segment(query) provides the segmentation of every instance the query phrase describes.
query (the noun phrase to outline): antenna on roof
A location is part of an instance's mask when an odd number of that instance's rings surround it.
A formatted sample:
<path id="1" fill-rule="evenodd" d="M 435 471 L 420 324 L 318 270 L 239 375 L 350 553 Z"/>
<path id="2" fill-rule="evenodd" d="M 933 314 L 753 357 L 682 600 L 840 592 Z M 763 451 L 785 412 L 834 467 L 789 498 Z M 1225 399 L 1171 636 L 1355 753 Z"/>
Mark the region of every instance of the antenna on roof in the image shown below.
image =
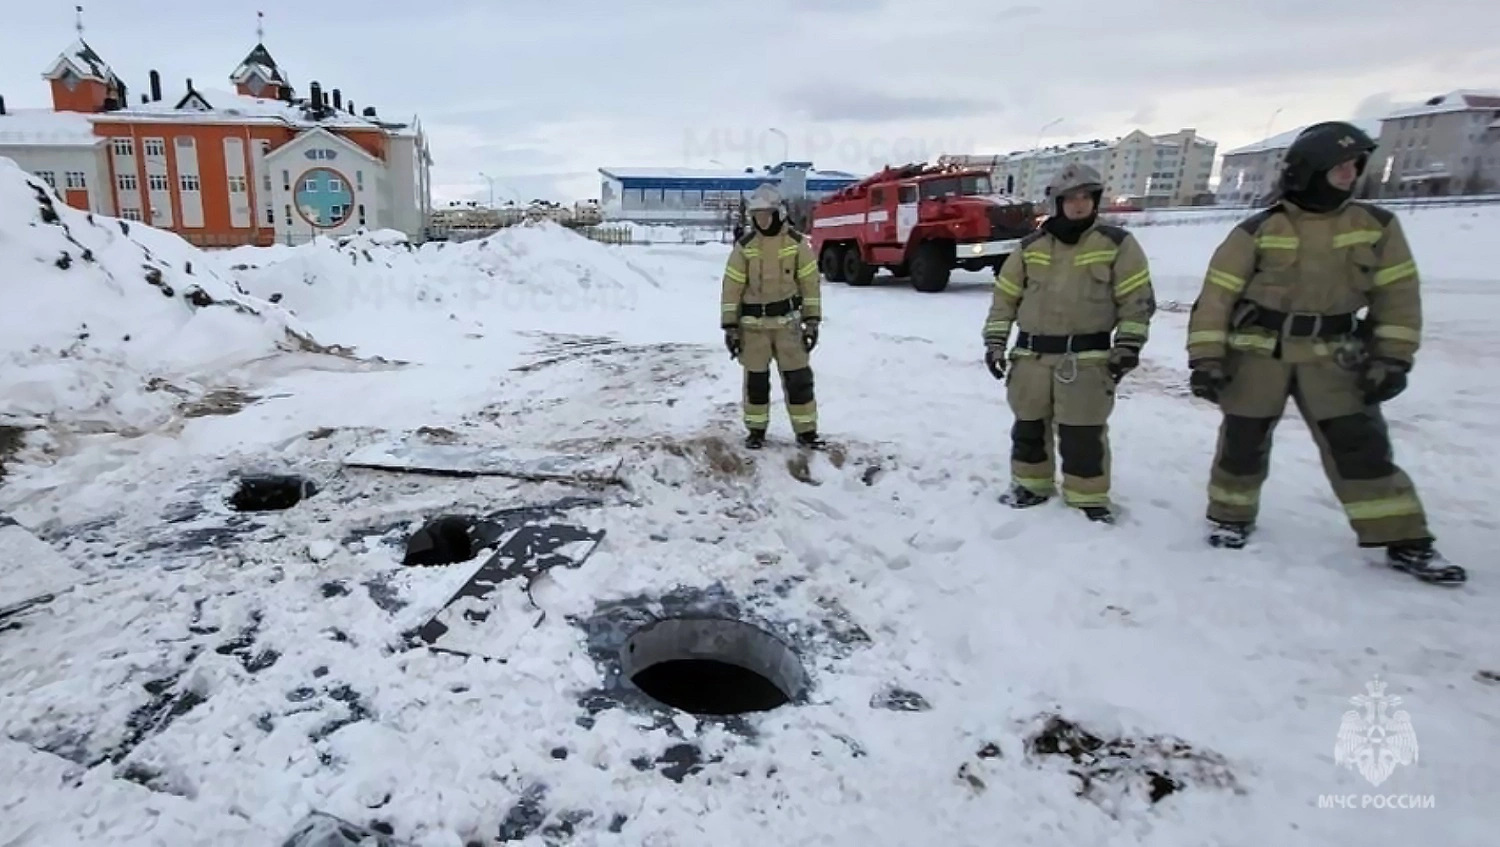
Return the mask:
<path id="1" fill-rule="evenodd" d="M 83 5 L 75 5 L 75 28 L 81 39 L 84 32 L 83 13 Z"/>
<path id="2" fill-rule="evenodd" d="M 257 35 L 257 43 L 264 43 L 264 15 L 263 11 L 257 11 L 257 27 L 256 31 Z"/>

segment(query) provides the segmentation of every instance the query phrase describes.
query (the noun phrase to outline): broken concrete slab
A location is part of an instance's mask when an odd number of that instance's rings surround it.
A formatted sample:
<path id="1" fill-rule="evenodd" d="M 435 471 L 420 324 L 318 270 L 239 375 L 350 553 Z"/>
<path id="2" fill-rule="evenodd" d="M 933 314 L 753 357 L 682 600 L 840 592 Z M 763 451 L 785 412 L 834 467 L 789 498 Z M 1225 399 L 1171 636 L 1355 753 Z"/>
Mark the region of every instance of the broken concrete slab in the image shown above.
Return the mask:
<path id="1" fill-rule="evenodd" d="M 0 611 L 14 606 L 35 605 L 69 589 L 79 578 L 79 574 L 56 549 L 4 514 L 0 512 Z"/>
<path id="2" fill-rule="evenodd" d="M 381 832 L 373 827 L 363 827 L 327 813 L 315 811 L 304 817 L 286 840 L 282 842 L 281 847 L 413 847 L 409 842 L 397 840 L 387 832 Z"/>
<path id="3" fill-rule="evenodd" d="M 520 507 L 494 513 L 476 522 L 471 531 L 480 547 L 498 545 L 496 550 L 430 619 L 407 636 L 409 644 L 462 655 L 503 660 L 537 621 L 531 615 L 522 620 L 496 613 L 500 599 L 494 595 L 504 583 L 515 581 L 529 589 L 532 580 L 554 567 L 580 568 L 606 533 L 602 530 L 590 530 L 562 520 L 563 511 L 599 503 L 585 498 L 567 498 L 552 504 Z"/>
<path id="4" fill-rule="evenodd" d="M 591 483 L 619 483 L 624 459 L 617 456 L 577 454 L 555 454 L 494 445 L 434 444 L 408 437 L 392 441 L 370 445 L 348 454 L 343 463 L 347 467 L 461 477 L 501 476 L 540 481 L 546 480 Z"/>

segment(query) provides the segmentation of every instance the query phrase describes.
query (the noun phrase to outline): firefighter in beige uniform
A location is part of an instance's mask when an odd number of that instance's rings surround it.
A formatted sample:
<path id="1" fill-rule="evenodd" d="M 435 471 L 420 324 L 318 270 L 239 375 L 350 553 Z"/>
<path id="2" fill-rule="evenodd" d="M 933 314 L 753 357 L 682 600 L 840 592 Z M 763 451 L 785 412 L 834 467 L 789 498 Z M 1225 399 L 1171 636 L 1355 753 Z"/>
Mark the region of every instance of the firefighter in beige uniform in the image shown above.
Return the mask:
<path id="1" fill-rule="evenodd" d="M 1108 494 L 1110 484 L 1107 421 L 1114 407 L 1116 383 L 1137 366 L 1156 306 L 1147 259 L 1137 240 L 1122 228 L 1096 223 L 1104 182 L 1095 169 L 1069 163 L 1048 186 L 1055 212 L 1009 256 L 996 277 L 992 303 L 983 332 L 987 365 L 995 379 L 1005 379 L 1013 417 L 1011 457 L 1012 485 L 1000 500 L 1018 509 L 1043 503 L 1054 494 L 1053 426 L 1062 466 L 1064 502 L 1096 521 L 1114 522 Z M 1006 349 L 1013 323 L 1019 331 L 1010 352 L 1008 376 Z"/>
<path id="2" fill-rule="evenodd" d="M 1273 432 L 1289 396 L 1294 399 L 1320 451 L 1323 467 L 1361 547 L 1385 547 L 1390 565 L 1431 583 L 1463 583 L 1466 571 L 1437 555 L 1422 506 L 1410 477 L 1394 463 L 1388 431 L 1379 406 L 1402 392 L 1419 343 L 1422 320 L 1418 270 L 1399 222 L 1390 210 L 1350 200 L 1376 142 L 1358 128 L 1343 122 L 1325 122 L 1305 129 L 1288 148 L 1281 176 L 1279 201 L 1236 226 L 1214 253 L 1190 319 L 1187 346 L 1193 394 L 1217 404 L 1223 414 L 1208 490 L 1209 543 L 1230 549 L 1244 547 L 1257 516 L 1260 490 L 1267 475 Z"/>
<path id="3" fill-rule="evenodd" d="M 774 360 L 779 370 L 791 425 L 800 446 L 821 447 L 809 354 L 817 344 L 821 312 L 819 272 L 815 258 L 804 236 L 790 227 L 781 209 L 780 193 L 767 184 L 755 190 L 746 208 L 751 214 L 751 224 L 733 246 L 722 280 L 721 321 L 726 347 L 744 368 L 743 419 L 748 432 L 745 444 L 754 450 L 763 446 L 770 419 L 770 366 Z"/>

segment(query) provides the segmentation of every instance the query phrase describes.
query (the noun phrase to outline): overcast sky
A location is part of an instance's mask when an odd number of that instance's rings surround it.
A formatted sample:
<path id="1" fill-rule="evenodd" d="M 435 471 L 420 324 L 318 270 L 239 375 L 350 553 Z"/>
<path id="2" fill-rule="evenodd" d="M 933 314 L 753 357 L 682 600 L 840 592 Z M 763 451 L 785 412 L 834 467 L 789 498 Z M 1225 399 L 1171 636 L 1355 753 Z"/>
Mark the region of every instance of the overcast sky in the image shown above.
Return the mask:
<path id="1" fill-rule="evenodd" d="M 296 0 L 97 0 L 85 3 L 86 38 L 139 97 L 152 67 L 162 72 L 167 97 L 180 96 L 188 77 L 200 88 L 231 88 L 226 77 L 255 43 L 255 10 L 266 12 L 266 44 L 301 95 L 312 80 L 388 117 L 420 116 L 433 148 L 435 199 L 488 199 L 490 174 L 501 199 L 597 197 L 600 166 L 746 167 L 792 158 L 855 171 L 951 152 L 996 153 L 1062 141 L 1117 136 L 1138 127 L 1155 134 L 1192 126 L 1226 150 L 1319 119 L 1378 116 L 1390 106 L 1462 87 L 1500 88 L 1500 3 L 1489 0 L 1061 0 L 1015 6 L 1007 0 L 466 0 L 365 0 L 358 4 L 307 3 Z M 0 43 L 0 92 L 13 107 L 47 106 L 47 89 L 39 74 L 74 36 L 72 2 L 7 0 Z M 363 10 L 356 20 L 337 17 L 351 6 Z"/>

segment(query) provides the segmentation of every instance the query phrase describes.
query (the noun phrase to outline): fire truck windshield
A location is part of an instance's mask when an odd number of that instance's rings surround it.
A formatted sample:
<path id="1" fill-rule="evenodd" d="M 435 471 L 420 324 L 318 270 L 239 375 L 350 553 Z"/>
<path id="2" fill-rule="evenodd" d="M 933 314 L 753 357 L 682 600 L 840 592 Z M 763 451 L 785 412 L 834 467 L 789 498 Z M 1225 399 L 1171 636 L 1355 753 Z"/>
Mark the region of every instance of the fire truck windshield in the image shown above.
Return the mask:
<path id="1" fill-rule="evenodd" d="M 925 200 L 943 197 L 985 195 L 992 193 L 990 178 L 985 175 L 964 175 L 966 176 L 944 177 L 921 182 L 921 195 Z"/>

